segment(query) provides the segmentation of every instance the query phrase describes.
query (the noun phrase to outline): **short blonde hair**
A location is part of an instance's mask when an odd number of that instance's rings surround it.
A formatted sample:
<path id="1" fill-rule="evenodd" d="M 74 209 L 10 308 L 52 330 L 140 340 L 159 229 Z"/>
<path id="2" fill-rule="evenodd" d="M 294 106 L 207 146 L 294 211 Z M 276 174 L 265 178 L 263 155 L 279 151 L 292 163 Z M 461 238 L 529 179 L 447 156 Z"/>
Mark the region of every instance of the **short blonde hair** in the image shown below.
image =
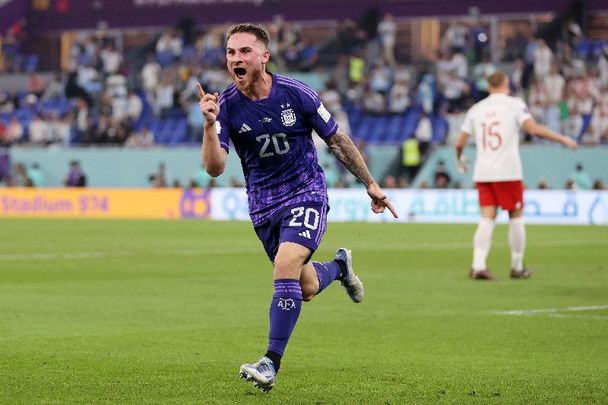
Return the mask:
<path id="1" fill-rule="evenodd" d="M 500 71 L 496 71 L 487 78 L 488 83 L 490 88 L 498 88 L 503 86 L 508 79 L 507 75 L 504 72 Z"/>

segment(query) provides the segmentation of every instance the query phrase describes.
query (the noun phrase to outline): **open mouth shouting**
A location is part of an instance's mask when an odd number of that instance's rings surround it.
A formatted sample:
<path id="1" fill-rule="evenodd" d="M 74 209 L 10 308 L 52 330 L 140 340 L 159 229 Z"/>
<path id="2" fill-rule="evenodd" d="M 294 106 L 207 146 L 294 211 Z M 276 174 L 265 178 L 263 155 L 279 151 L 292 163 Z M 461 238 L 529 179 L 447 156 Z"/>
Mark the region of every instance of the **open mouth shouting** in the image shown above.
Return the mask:
<path id="1" fill-rule="evenodd" d="M 241 67 L 235 67 L 233 70 L 234 75 L 237 80 L 237 81 L 241 82 L 245 80 L 246 78 L 246 74 L 247 72 L 245 68 Z"/>

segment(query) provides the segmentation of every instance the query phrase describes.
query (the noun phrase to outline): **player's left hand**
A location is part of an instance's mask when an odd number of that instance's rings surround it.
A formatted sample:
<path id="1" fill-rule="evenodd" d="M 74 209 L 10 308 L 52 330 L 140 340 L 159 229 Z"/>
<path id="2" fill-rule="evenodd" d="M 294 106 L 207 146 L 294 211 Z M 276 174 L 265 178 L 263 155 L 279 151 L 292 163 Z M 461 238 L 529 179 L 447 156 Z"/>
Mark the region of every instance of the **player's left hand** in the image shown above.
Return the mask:
<path id="1" fill-rule="evenodd" d="M 371 199 L 371 208 L 374 213 L 380 213 L 384 212 L 385 208 L 388 208 L 394 217 L 394 218 L 398 218 L 398 214 L 390 201 L 377 183 L 374 182 L 367 186 L 367 192 Z"/>
<path id="2" fill-rule="evenodd" d="M 564 135 L 562 142 L 565 146 L 571 149 L 577 149 L 578 147 L 578 145 L 576 141 L 569 137 L 565 136 Z"/>

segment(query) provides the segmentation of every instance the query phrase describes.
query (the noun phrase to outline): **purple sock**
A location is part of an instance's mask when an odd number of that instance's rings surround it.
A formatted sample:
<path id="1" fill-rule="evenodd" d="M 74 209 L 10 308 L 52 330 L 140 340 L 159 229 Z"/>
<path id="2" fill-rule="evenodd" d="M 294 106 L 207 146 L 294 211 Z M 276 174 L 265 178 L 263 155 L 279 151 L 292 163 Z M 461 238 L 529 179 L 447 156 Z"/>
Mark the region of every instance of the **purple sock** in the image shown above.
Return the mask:
<path id="1" fill-rule="evenodd" d="M 289 279 L 279 279 L 274 281 L 274 293 L 269 313 L 270 321 L 268 351 L 276 353 L 282 357 L 286 346 L 297 321 L 301 309 L 302 301 L 302 292 L 299 280 Z"/>
<path id="2" fill-rule="evenodd" d="M 318 294 L 322 291 L 334 281 L 339 278 L 341 270 L 337 262 L 335 260 L 333 261 L 323 263 L 319 262 L 313 262 L 313 266 L 317 274 L 319 282 L 319 289 L 317 293 Z"/>

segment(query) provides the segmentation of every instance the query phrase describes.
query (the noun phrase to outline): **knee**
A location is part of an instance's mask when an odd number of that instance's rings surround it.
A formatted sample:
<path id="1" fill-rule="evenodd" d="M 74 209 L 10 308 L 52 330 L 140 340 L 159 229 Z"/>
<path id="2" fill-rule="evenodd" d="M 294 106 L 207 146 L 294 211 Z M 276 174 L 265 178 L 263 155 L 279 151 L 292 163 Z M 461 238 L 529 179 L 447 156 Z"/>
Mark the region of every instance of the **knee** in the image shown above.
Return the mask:
<path id="1" fill-rule="evenodd" d="M 303 301 L 308 302 L 312 300 L 316 295 L 318 291 L 319 287 L 317 283 L 315 286 L 315 283 L 309 282 L 302 282 L 301 280 L 301 284 L 302 296 Z"/>
<path id="2" fill-rule="evenodd" d="M 310 292 L 304 293 L 306 292 L 302 291 L 302 300 L 305 302 L 309 302 L 317 295 L 314 293 L 308 293 Z"/>

